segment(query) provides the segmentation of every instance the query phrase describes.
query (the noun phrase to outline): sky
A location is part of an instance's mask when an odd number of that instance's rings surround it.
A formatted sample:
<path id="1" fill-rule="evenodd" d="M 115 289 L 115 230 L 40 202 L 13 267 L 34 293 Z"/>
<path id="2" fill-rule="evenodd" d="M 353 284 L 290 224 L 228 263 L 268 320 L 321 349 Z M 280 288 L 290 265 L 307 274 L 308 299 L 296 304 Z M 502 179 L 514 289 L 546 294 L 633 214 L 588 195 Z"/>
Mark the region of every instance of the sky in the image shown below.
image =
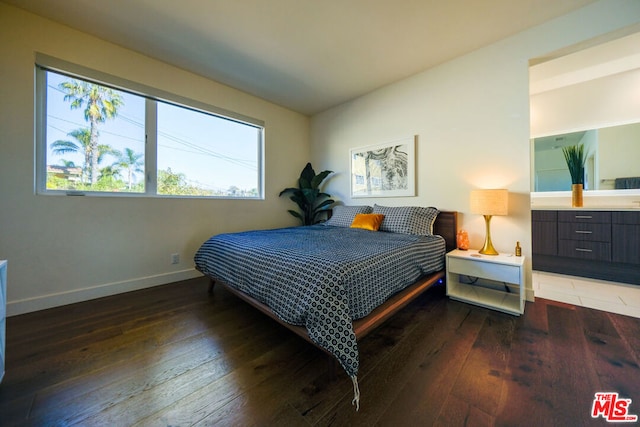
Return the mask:
<path id="1" fill-rule="evenodd" d="M 258 130 L 254 127 L 176 106 L 158 102 L 158 169 L 163 170 L 171 168 L 172 172 L 185 174 L 189 184 L 203 188 L 225 190 L 232 186 L 247 190 L 258 188 Z M 84 118 L 84 108 L 72 110 L 70 101 L 64 101 L 64 94 L 59 88 L 59 84 L 70 79 L 52 72 L 47 72 L 48 77 L 47 156 L 46 164 L 62 165 L 61 159 L 74 161 L 76 167 L 83 164 L 82 154 L 69 153 L 62 155 L 52 154 L 51 145 L 56 140 L 77 141 L 67 133 L 90 125 Z M 120 91 L 125 103 L 118 110 L 117 117 L 99 125 L 100 144 L 107 144 L 120 151 L 130 148 L 136 153 L 144 153 L 144 136 L 145 98 Z M 115 163 L 115 157 L 106 156 L 100 167 Z M 142 174 L 137 174 L 135 183 L 143 179 Z"/>

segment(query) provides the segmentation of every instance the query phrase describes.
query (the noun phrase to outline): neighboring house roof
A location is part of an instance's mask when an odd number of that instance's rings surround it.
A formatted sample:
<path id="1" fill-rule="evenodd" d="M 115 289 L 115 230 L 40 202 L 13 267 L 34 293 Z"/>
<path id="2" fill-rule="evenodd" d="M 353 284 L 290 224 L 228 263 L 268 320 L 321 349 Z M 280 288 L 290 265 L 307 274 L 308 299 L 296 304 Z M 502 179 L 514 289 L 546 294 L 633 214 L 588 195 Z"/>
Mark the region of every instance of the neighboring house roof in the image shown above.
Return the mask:
<path id="1" fill-rule="evenodd" d="M 56 165 L 47 165 L 47 174 L 53 174 L 58 177 L 67 179 L 71 181 L 80 181 L 82 174 L 82 167 L 71 167 Z"/>

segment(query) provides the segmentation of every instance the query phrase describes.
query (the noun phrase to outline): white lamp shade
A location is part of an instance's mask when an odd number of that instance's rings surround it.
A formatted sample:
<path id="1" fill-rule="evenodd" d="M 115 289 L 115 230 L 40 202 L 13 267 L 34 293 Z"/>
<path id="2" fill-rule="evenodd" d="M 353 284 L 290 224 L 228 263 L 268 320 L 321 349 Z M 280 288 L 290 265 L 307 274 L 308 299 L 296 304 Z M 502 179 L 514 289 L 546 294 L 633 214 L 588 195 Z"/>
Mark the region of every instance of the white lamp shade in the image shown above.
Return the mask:
<path id="1" fill-rule="evenodd" d="M 508 211 L 508 189 L 481 189 L 479 190 L 472 190 L 470 197 L 470 204 L 472 214 L 489 215 L 507 215 Z"/>

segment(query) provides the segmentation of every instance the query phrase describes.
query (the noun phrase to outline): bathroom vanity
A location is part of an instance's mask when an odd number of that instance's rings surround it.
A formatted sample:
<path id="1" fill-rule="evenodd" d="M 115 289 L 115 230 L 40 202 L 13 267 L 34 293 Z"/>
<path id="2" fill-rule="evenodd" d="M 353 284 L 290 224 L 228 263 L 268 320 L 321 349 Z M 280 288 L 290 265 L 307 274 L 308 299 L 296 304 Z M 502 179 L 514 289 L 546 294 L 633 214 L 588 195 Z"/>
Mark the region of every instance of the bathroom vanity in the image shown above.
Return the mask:
<path id="1" fill-rule="evenodd" d="M 640 209 L 618 210 L 596 209 L 592 210 L 578 209 L 533 209 L 532 214 L 532 266 L 534 270 L 640 285 Z"/>

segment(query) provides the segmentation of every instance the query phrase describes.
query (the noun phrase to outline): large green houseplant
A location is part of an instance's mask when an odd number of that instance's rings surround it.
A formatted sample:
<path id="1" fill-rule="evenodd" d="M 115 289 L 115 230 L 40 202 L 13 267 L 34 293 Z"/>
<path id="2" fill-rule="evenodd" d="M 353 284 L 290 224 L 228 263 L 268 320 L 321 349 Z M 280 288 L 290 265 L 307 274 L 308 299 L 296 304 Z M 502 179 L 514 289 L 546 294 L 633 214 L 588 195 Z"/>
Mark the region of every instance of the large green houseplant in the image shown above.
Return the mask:
<path id="1" fill-rule="evenodd" d="M 583 204 L 583 199 L 582 194 L 584 183 L 584 171 L 586 158 L 583 144 L 576 145 L 564 147 L 562 149 L 571 177 L 572 185 L 572 207 L 581 207 Z"/>
<path id="2" fill-rule="evenodd" d="M 280 196 L 289 195 L 289 198 L 297 204 L 301 212 L 293 210 L 287 210 L 292 215 L 301 220 L 303 225 L 313 225 L 320 221 L 322 213 L 328 210 L 334 201 L 329 194 L 321 192 L 319 188 L 321 184 L 332 171 L 325 170 L 316 175 L 315 171 L 310 163 L 308 163 L 302 171 L 298 180 L 298 188 L 287 188 L 281 191 Z"/>

